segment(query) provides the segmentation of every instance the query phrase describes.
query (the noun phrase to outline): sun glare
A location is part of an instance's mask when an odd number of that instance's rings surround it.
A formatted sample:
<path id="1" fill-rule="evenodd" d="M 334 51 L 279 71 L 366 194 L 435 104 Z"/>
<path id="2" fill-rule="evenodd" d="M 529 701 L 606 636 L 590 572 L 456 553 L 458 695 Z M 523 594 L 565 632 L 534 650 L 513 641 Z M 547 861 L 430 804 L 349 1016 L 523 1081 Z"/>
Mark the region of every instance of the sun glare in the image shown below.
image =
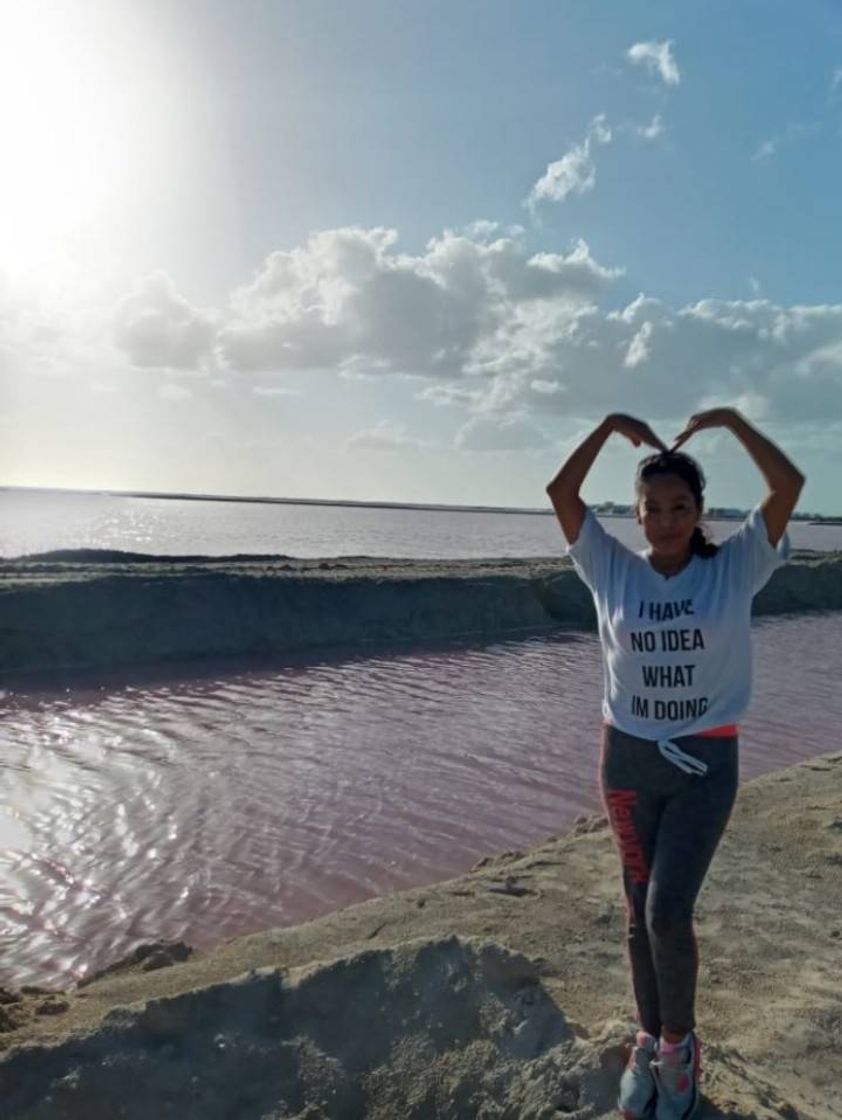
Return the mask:
<path id="1" fill-rule="evenodd" d="M 30 1 L 0 5 L 0 135 L 3 141 L 3 169 L 0 175 L 0 271 L 12 279 L 38 279 L 48 274 L 63 258 L 91 252 L 107 240 L 108 224 L 118 192 L 126 188 L 132 130 L 126 118 L 125 80 L 115 66 L 107 29 L 94 23 L 99 5 Z"/>

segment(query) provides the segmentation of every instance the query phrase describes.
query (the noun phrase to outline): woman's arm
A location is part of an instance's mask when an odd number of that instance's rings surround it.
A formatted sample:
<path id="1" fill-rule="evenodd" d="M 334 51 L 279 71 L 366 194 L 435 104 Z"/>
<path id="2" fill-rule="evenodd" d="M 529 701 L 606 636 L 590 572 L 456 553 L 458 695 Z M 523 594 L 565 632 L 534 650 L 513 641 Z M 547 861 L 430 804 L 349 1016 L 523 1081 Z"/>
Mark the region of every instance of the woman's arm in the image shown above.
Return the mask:
<path id="1" fill-rule="evenodd" d="M 777 446 L 752 425 L 737 410 L 730 410 L 730 418 L 726 426 L 731 430 L 747 450 L 767 482 L 770 492 L 761 504 L 761 508 L 770 542 L 775 547 L 782 537 L 806 480 L 804 476 Z"/>
<path id="2" fill-rule="evenodd" d="M 588 472 L 611 432 L 610 417 L 606 417 L 566 460 L 546 489 L 565 537 L 571 546 L 577 540 L 587 511 L 586 505 L 579 496 L 579 491 Z"/>
<path id="3" fill-rule="evenodd" d="M 736 409 L 725 407 L 711 409 L 691 417 L 682 433 L 676 437 L 672 449 L 675 450 L 695 433 L 706 428 L 725 427 L 732 431 L 748 451 L 769 485 L 770 493 L 761 505 L 770 543 L 775 547 L 783 534 L 806 479 L 777 446 L 750 424 Z"/>
<path id="4" fill-rule="evenodd" d="M 546 489 L 568 543 L 572 545 L 577 539 L 587 511 L 586 505 L 579 496 L 579 491 L 588 473 L 609 435 L 615 431 L 625 435 L 636 447 L 645 442 L 665 452 L 666 447 L 645 423 L 623 414 L 613 413 L 608 415 L 568 458 Z"/>

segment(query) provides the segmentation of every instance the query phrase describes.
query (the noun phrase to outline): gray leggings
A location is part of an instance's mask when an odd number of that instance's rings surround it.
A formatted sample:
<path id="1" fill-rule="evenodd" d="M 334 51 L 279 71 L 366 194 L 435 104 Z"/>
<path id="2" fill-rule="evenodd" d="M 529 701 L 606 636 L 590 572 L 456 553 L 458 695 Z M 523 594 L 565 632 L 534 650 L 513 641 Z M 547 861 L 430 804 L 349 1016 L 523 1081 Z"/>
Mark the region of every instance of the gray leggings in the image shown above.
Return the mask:
<path id="1" fill-rule="evenodd" d="M 603 732 L 600 778 L 601 794 L 622 860 L 624 889 L 627 902 L 627 942 L 640 1026 L 655 1037 L 663 1030 L 684 1034 L 694 1028 L 698 954 L 692 919 L 695 901 L 734 804 L 738 783 L 738 738 L 685 736 L 671 740 L 685 752 L 708 764 L 706 775 L 688 774 L 662 755 L 655 741 L 638 738 L 606 725 Z"/>

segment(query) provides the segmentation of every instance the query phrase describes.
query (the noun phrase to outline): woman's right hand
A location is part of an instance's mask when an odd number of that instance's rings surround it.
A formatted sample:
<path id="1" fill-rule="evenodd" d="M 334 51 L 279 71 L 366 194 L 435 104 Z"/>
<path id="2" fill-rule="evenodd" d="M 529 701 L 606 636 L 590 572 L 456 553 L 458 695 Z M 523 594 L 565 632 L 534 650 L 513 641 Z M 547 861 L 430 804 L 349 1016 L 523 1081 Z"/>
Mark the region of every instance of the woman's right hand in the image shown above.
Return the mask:
<path id="1" fill-rule="evenodd" d="M 612 432 L 617 432 L 630 440 L 634 446 L 638 447 L 642 443 L 650 445 L 660 451 L 667 452 L 667 447 L 645 422 L 624 414 L 614 413 L 609 415 L 608 419 Z"/>

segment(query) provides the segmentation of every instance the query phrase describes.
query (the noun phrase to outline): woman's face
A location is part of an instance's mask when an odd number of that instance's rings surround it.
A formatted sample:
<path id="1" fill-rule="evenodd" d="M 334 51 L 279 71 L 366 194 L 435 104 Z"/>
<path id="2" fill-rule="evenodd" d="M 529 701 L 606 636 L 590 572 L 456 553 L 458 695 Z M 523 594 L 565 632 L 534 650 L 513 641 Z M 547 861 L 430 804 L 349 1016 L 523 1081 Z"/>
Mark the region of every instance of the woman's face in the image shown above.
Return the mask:
<path id="1" fill-rule="evenodd" d="M 682 556 L 688 552 L 692 535 L 702 512 L 697 506 L 692 491 L 684 480 L 677 475 L 663 474 L 645 481 L 640 486 L 636 508 L 636 517 L 642 528 L 647 541 L 659 555 Z"/>

